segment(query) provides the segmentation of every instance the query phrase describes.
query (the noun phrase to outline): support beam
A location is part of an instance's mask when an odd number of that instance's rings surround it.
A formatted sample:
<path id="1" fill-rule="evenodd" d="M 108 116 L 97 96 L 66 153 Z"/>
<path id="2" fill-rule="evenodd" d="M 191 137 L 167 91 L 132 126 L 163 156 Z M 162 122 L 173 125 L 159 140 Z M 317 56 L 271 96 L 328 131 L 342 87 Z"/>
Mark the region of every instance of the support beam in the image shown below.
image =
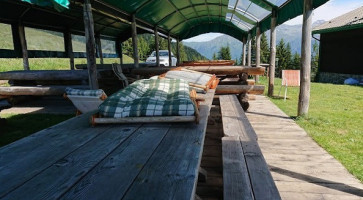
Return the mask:
<path id="1" fill-rule="evenodd" d="M 180 42 L 178 38 L 177 40 L 176 47 L 176 52 L 177 56 L 176 54 L 177 58 L 177 67 L 180 63 L 180 51 L 179 47 L 180 43 L 179 45 Z"/>
<path id="2" fill-rule="evenodd" d="M 132 40 L 133 50 L 134 66 L 135 68 L 139 68 L 139 63 L 138 46 L 137 36 L 136 23 L 136 17 L 134 13 L 132 16 L 132 22 L 131 26 L 132 30 Z"/>
<path id="3" fill-rule="evenodd" d="M 260 46 L 261 42 L 261 33 L 260 29 L 259 24 L 257 24 L 256 31 L 256 67 L 259 67 L 260 65 L 260 58 L 261 44 Z M 255 82 L 258 83 L 259 81 L 259 77 L 257 74 L 255 77 Z"/>
<path id="4" fill-rule="evenodd" d="M 123 59 L 122 50 L 123 52 L 122 45 L 123 45 L 120 39 L 119 38 L 116 42 L 116 53 L 117 55 L 120 59 L 120 65 L 124 64 L 123 63 Z"/>
<path id="5" fill-rule="evenodd" d="M 154 30 L 155 44 L 155 48 L 156 66 L 159 67 L 160 67 L 160 62 L 159 47 L 159 38 L 157 28 L 156 26 Z"/>
<path id="6" fill-rule="evenodd" d="M 70 69 L 73 70 L 75 69 L 74 62 L 74 56 L 73 52 L 72 39 L 71 34 L 68 28 L 64 33 L 64 42 L 65 50 L 66 54 L 70 60 Z"/>
<path id="7" fill-rule="evenodd" d="M 16 54 L 17 57 L 22 57 L 22 49 L 20 40 L 19 31 L 19 27 L 18 23 L 15 23 L 11 24 L 11 25 L 13 41 L 14 50 Z"/>
<path id="8" fill-rule="evenodd" d="M 247 42 L 245 37 L 243 37 L 243 41 L 242 52 L 243 55 L 242 60 L 242 65 L 245 66 L 246 64 L 246 46 Z"/>
<path id="9" fill-rule="evenodd" d="M 94 27 L 92 11 L 90 0 L 85 0 L 84 3 L 83 13 L 85 30 L 86 43 L 87 63 L 88 70 L 89 76 L 89 83 L 90 89 L 98 89 L 97 71 L 96 64 L 96 53 L 94 31 Z"/>
<path id="10" fill-rule="evenodd" d="M 29 66 L 28 55 L 27 44 L 25 34 L 24 26 L 21 24 L 19 24 L 18 27 L 18 31 L 21 47 L 22 51 L 23 63 L 24 70 L 30 70 Z"/>
<path id="11" fill-rule="evenodd" d="M 273 96 L 274 88 L 275 67 L 276 59 L 276 29 L 277 13 L 275 9 L 272 10 L 271 21 L 270 40 L 270 52 L 269 79 L 268 92 L 268 96 Z"/>
<path id="12" fill-rule="evenodd" d="M 254 94 L 258 95 L 263 94 L 265 86 L 263 85 L 218 85 L 216 89 L 215 94 L 239 94 L 243 93 Z"/>
<path id="13" fill-rule="evenodd" d="M 172 56 L 171 45 L 171 41 L 170 34 L 168 34 L 168 47 L 169 55 L 168 53 L 169 57 L 169 66 L 172 66 Z"/>
<path id="14" fill-rule="evenodd" d="M 251 43 L 252 45 L 251 37 L 251 33 L 248 33 L 248 37 L 247 41 L 248 45 L 248 55 L 247 62 L 247 66 L 251 66 L 251 50 L 252 48 Z"/>
<path id="15" fill-rule="evenodd" d="M 99 57 L 100 61 L 100 64 L 104 64 L 103 57 L 102 48 L 101 39 L 99 34 L 96 34 L 96 38 L 95 36 L 96 42 L 96 47 L 97 53 Z"/>
<path id="16" fill-rule="evenodd" d="M 184 66 L 183 69 L 187 69 L 206 73 L 218 75 L 239 75 L 243 73 L 247 73 L 249 75 L 263 75 L 265 71 L 265 67 L 258 67 L 236 66 Z M 158 67 L 160 68 L 152 67 L 153 68 L 147 67 L 143 67 L 145 68 L 133 69 L 131 73 L 137 75 L 150 76 L 159 75 L 165 73 L 170 70 L 177 69 L 173 67 L 172 68 Z"/>
<path id="17" fill-rule="evenodd" d="M 298 107 L 298 116 L 304 116 L 308 114 L 310 95 L 310 86 L 311 64 L 311 40 L 312 34 L 311 36 L 312 26 L 312 8 L 313 0 L 304 0 L 303 22 L 302 27 L 302 39 L 301 60 L 300 89 Z"/>

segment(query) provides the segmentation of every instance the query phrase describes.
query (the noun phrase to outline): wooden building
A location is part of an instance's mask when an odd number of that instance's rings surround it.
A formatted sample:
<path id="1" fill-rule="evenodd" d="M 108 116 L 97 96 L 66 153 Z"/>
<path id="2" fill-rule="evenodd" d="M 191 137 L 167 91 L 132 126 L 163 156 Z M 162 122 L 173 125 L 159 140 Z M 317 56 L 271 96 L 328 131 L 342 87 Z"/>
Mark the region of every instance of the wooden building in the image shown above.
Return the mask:
<path id="1" fill-rule="evenodd" d="M 363 79 L 363 58 L 362 54 L 363 50 L 363 6 L 329 21 L 313 29 L 313 34 L 320 34 L 320 48 L 319 69 L 318 82 L 337 83 L 343 83 L 345 79 L 352 77 L 359 80 Z"/>

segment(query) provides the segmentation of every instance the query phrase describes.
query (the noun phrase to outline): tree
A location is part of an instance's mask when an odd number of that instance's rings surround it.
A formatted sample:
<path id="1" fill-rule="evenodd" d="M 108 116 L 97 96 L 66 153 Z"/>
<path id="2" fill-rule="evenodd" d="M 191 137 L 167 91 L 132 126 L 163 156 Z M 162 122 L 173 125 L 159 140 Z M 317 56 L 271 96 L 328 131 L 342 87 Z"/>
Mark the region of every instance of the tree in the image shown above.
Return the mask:
<path id="1" fill-rule="evenodd" d="M 218 59 L 223 60 L 231 60 L 231 58 L 230 47 L 228 46 L 226 47 L 221 47 L 221 48 L 218 53 Z"/>
<path id="2" fill-rule="evenodd" d="M 184 46 L 182 42 L 179 43 L 180 53 L 180 63 L 183 61 L 187 61 L 187 54 L 186 54 Z"/>
<path id="3" fill-rule="evenodd" d="M 166 39 L 159 37 L 159 40 L 160 50 L 167 50 L 168 48 L 168 43 L 167 39 Z"/>
<path id="4" fill-rule="evenodd" d="M 289 43 L 288 42 L 287 46 L 282 38 L 276 48 L 276 56 L 278 59 L 278 63 L 276 67 L 276 75 L 277 77 L 281 77 L 281 71 L 285 69 L 289 69 L 291 67 L 289 67 L 291 63 L 291 47 Z"/>
<path id="5" fill-rule="evenodd" d="M 145 61 L 148 56 L 150 51 L 149 46 L 150 46 L 146 41 L 140 34 L 138 37 L 138 52 L 140 60 Z"/>
<path id="6" fill-rule="evenodd" d="M 216 53 L 213 53 L 213 59 L 212 57 L 213 60 L 217 60 L 217 56 Z"/>
<path id="7" fill-rule="evenodd" d="M 269 59 L 270 53 L 269 45 L 267 39 L 267 37 L 265 33 L 263 33 L 261 37 L 261 63 L 269 63 Z"/>
<path id="8" fill-rule="evenodd" d="M 300 69 L 300 65 L 301 59 L 300 55 L 296 52 L 295 52 L 292 58 L 291 63 L 291 69 Z"/>
<path id="9" fill-rule="evenodd" d="M 311 64 L 311 80 L 316 80 L 317 78 L 318 69 L 319 59 L 319 46 L 317 42 L 315 40 L 312 47 L 312 53 L 311 57 L 312 55 Z"/>

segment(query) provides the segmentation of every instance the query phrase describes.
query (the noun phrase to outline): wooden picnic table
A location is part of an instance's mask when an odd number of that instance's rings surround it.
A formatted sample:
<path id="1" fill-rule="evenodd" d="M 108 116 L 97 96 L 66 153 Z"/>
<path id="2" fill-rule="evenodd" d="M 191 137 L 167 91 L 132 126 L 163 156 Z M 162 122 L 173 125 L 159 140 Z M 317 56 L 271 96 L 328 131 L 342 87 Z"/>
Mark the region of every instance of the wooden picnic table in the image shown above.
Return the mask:
<path id="1" fill-rule="evenodd" d="M 200 106 L 200 123 L 163 123 L 111 125 L 90 127 L 89 122 L 90 114 L 85 114 L 71 119 L 0 148 L 0 199 L 53 199 L 57 198 L 66 199 L 194 199 L 205 134 L 209 113 L 215 90 L 209 90 Z"/>

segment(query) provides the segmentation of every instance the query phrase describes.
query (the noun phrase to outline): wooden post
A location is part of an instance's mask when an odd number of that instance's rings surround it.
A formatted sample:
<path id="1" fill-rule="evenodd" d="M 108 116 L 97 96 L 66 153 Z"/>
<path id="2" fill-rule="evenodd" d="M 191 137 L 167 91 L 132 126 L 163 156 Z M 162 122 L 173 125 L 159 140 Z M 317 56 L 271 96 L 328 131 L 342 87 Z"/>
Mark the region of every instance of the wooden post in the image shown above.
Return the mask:
<path id="1" fill-rule="evenodd" d="M 304 7 L 303 18 L 302 31 L 301 60 L 300 89 L 298 107 L 298 116 L 304 116 L 308 114 L 310 94 L 310 86 L 311 64 L 311 40 L 312 34 L 311 36 L 312 24 L 312 8 L 313 0 L 304 0 Z"/>
<path id="2" fill-rule="evenodd" d="M 180 43 L 179 39 L 177 39 L 176 46 L 176 52 L 177 56 L 176 54 L 177 58 L 177 67 L 180 63 L 180 56 L 179 43 Z"/>
<path id="3" fill-rule="evenodd" d="M 171 41 L 170 34 L 168 34 L 168 47 L 169 55 L 168 53 L 169 57 L 169 67 L 172 66 L 172 56 L 171 45 Z"/>
<path id="4" fill-rule="evenodd" d="M 268 92 L 268 96 L 273 96 L 274 88 L 275 67 L 276 57 L 276 28 L 277 14 L 275 9 L 273 9 L 272 12 L 271 21 L 270 40 L 270 54 L 269 73 L 269 79 Z"/>
<path id="5" fill-rule="evenodd" d="M 73 52 L 72 39 L 71 34 L 69 30 L 66 30 L 64 33 L 64 41 L 65 51 L 67 55 L 70 60 L 70 69 L 73 70 L 75 69 L 74 64 L 74 56 Z"/>
<path id="6" fill-rule="evenodd" d="M 97 53 L 99 57 L 100 60 L 100 64 L 104 64 L 103 59 L 102 47 L 100 35 L 98 34 L 97 33 L 95 38 L 96 40 L 96 47 Z"/>
<path id="7" fill-rule="evenodd" d="M 15 23 L 11 24 L 11 25 L 13 41 L 14 50 L 16 54 L 16 57 L 22 57 L 22 46 L 20 40 L 19 29 L 19 25 L 18 23 Z"/>
<path id="8" fill-rule="evenodd" d="M 87 63 L 88 70 L 89 76 L 89 84 L 91 89 L 98 89 L 97 71 L 96 64 L 96 51 L 95 47 L 94 26 L 92 13 L 92 10 L 90 0 L 84 0 L 84 14 L 83 12 L 85 31 L 86 43 Z"/>
<path id="9" fill-rule="evenodd" d="M 250 66 L 251 66 L 251 48 L 252 50 L 251 41 L 251 33 L 248 33 L 248 37 L 247 41 L 248 45 L 248 52 L 247 65 Z"/>
<path id="10" fill-rule="evenodd" d="M 246 43 L 247 45 L 246 37 L 243 37 L 243 42 L 242 51 L 243 55 L 242 60 L 242 65 L 245 66 L 246 64 Z"/>
<path id="11" fill-rule="evenodd" d="M 119 38 L 116 42 L 116 53 L 117 55 L 120 59 L 120 65 L 124 64 L 123 63 L 122 47 L 122 43 L 120 39 Z"/>
<path id="12" fill-rule="evenodd" d="M 155 51 L 156 55 L 155 53 L 156 61 L 156 66 L 159 67 L 160 67 L 160 62 L 159 47 L 159 40 L 157 28 L 156 26 L 154 30 L 155 40 Z"/>
<path id="13" fill-rule="evenodd" d="M 24 70 L 30 70 L 29 66 L 28 55 L 27 44 L 25 34 L 24 26 L 21 24 L 19 24 L 18 27 L 18 31 L 21 47 L 22 51 L 23 63 Z"/>
<path id="14" fill-rule="evenodd" d="M 261 40 L 261 33 L 260 29 L 259 24 L 257 24 L 256 31 L 256 67 L 259 67 L 260 65 L 260 54 L 261 46 L 260 48 Z M 259 80 L 259 76 L 257 74 L 255 77 L 255 81 L 257 84 Z"/>
<path id="15" fill-rule="evenodd" d="M 138 46 L 137 36 L 136 21 L 136 17 L 134 13 L 132 16 L 132 22 L 131 26 L 132 30 L 132 38 L 133 50 L 134 66 L 135 68 L 139 68 L 139 63 Z"/>

